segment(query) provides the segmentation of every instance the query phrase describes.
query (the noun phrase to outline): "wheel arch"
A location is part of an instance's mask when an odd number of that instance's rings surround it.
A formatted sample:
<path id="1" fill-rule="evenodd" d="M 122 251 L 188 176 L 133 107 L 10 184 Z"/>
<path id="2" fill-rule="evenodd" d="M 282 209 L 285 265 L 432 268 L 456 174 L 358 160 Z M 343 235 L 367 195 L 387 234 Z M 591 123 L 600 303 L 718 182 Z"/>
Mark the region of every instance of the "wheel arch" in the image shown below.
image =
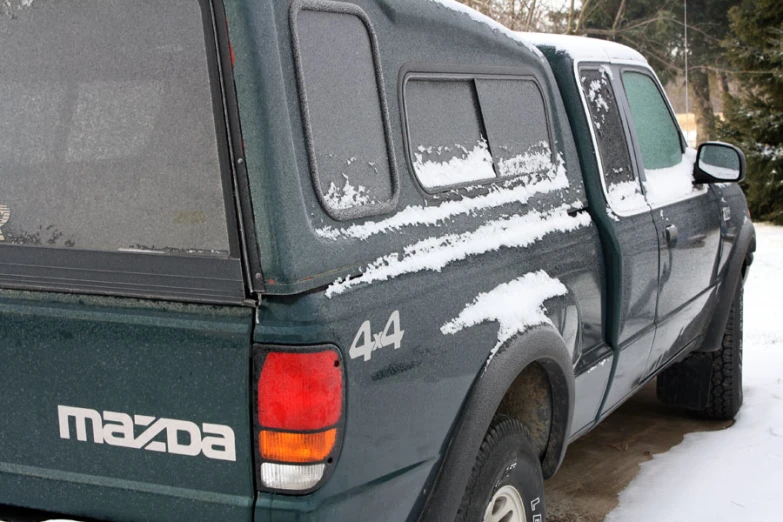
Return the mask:
<path id="1" fill-rule="evenodd" d="M 720 284 L 717 297 L 718 301 L 715 312 L 707 328 L 703 343 L 697 351 L 706 352 L 720 351 L 724 331 L 728 320 L 731 307 L 737 286 L 747 275 L 747 269 L 752 262 L 754 253 L 756 249 L 756 239 L 755 228 L 750 220 L 746 219 L 737 235 L 725 272 L 723 280 Z"/>
<path id="2" fill-rule="evenodd" d="M 553 326 L 548 324 L 533 328 L 506 343 L 483 369 L 477 378 L 466 400 L 451 436 L 431 492 L 418 520 L 453 520 L 459 506 L 479 448 L 494 416 L 520 376 L 530 368 L 539 367 L 544 371 L 550 387 L 551 409 L 551 425 L 541 457 L 542 469 L 545 478 L 551 477 L 559 467 L 565 454 L 573 413 L 575 386 L 571 358 L 561 335 Z"/>

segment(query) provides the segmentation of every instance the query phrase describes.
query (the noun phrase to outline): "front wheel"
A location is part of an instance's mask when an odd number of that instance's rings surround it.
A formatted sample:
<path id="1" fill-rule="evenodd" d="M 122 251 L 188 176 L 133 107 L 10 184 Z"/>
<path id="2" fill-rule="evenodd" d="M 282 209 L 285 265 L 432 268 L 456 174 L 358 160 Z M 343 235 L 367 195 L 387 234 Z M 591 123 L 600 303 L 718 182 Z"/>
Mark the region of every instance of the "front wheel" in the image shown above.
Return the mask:
<path id="1" fill-rule="evenodd" d="M 743 402 L 742 375 L 743 333 L 743 285 L 741 280 L 736 290 L 729 317 L 723 336 L 721 350 L 712 353 L 712 361 L 711 390 L 706 408 L 698 413 L 705 418 L 715 420 L 732 420 L 738 412 Z"/>
<path id="2" fill-rule="evenodd" d="M 514 419 L 504 416 L 496 416 L 483 440 L 459 509 L 456 520 L 462 522 L 474 521 L 493 522 L 544 522 L 546 518 L 545 511 L 543 478 L 540 463 L 526 430 L 523 425 Z"/>

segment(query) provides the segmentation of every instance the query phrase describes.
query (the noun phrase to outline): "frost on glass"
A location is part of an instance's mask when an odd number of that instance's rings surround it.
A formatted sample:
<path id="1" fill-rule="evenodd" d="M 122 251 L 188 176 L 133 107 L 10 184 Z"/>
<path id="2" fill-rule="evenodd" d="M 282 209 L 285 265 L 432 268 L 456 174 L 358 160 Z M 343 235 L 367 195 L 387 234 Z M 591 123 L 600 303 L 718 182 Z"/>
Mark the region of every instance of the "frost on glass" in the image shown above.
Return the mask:
<path id="1" fill-rule="evenodd" d="M 656 169 L 645 169 L 646 180 L 644 185 L 647 199 L 652 206 L 659 206 L 703 191 L 702 187 L 694 185 L 693 169 L 697 153 L 696 149 L 688 148 L 680 157 L 678 162 L 671 167 Z"/>
<path id="2" fill-rule="evenodd" d="M 690 148 L 683 150 L 680 135 L 664 98 L 651 76 L 639 72 L 625 71 L 622 76 L 645 169 L 645 190 L 648 202 L 654 206 L 659 206 L 703 191 L 700 187 L 694 186 L 693 169 L 696 157 L 696 151 Z"/>
<path id="3" fill-rule="evenodd" d="M 527 176 L 530 183 L 550 173 L 555 163 L 550 143 L 549 130 L 544 102 L 537 85 L 530 80 L 477 78 L 465 80 L 410 80 L 406 88 L 406 107 L 414 167 L 417 177 L 425 188 L 431 189 L 492 179 Z"/>
<path id="4" fill-rule="evenodd" d="M 9 220 L 3 227 L 4 243 L 104 250 L 227 256 L 229 247 L 215 123 L 201 12 L 198 3 L 187 0 L 161 0 L 137 3 L 100 1 L 58 2 L 50 0 L 12 0 L 1 3 L 0 32 L 0 204 L 9 208 Z"/>
<path id="5" fill-rule="evenodd" d="M 297 16 L 300 57 L 309 117 L 311 146 L 313 150 L 319 188 L 328 207 L 339 211 L 368 204 L 388 201 L 392 196 L 392 182 L 388 152 L 370 37 L 364 23 L 355 15 L 303 10 Z"/>
<path id="6" fill-rule="evenodd" d="M 670 112 L 660 92 L 651 77 L 645 74 L 626 70 L 623 74 L 623 82 L 630 107 L 645 170 L 661 169 L 673 167 L 682 161 L 683 151 L 679 132 L 675 126 Z"/>
<path id="7" fill-rule="evenodd" d="M 494 178 L 495 174 L 473 81 L 423 80 L 415 79 L 408 82 L 406 88 L 406 109 L 414 167 L 418 179 L 425 188 L 431 189 Z"/>
<path id="8" fill-rule="evenodd" d="M 477 79 L 476 84 L 489 140 L 498 175 L 504 177 L 533 174 L 547 170 L 552 165 L 553 156 L 549 143 L 549 131 L 544 101 L 541 93 L 534 81 L 515 79 L 483 79 Z"/>

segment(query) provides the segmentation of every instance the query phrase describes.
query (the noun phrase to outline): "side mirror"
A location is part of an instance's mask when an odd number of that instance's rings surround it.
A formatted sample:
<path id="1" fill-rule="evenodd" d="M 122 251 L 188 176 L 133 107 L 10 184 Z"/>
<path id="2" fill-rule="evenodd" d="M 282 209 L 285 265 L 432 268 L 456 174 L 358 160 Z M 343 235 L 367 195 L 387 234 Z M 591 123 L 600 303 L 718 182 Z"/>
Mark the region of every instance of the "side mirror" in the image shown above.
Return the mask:
<path id="1" fill-rule="evenodd" d="M 699 146 L 696 162 L 694 168 L 694 179 L 696 183 L 711 183 L 740 182 L 745 179 L 746 161 L 744 153 L 738 148 L 730 144 L 719 142 L 708 142 Z"/>

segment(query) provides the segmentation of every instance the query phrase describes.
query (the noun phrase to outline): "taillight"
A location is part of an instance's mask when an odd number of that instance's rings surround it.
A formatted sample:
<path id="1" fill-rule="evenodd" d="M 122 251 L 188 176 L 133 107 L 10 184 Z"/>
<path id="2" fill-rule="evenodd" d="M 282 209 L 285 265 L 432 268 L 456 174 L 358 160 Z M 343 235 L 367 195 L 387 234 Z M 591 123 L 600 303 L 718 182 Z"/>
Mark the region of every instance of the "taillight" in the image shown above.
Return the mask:
<path id="1" fill-rule="evenodd" d="M 262 489 L 295 493 L 305 493 L 314 490 L 326 479 L 336 458 L 341 438 L 344 403 L 343 371 L 339 352 L 331 347 L 296 349 L 277 346 L 258 348 L 255 355 L 256 365 L 256 435 L 258 484 Z"/>

